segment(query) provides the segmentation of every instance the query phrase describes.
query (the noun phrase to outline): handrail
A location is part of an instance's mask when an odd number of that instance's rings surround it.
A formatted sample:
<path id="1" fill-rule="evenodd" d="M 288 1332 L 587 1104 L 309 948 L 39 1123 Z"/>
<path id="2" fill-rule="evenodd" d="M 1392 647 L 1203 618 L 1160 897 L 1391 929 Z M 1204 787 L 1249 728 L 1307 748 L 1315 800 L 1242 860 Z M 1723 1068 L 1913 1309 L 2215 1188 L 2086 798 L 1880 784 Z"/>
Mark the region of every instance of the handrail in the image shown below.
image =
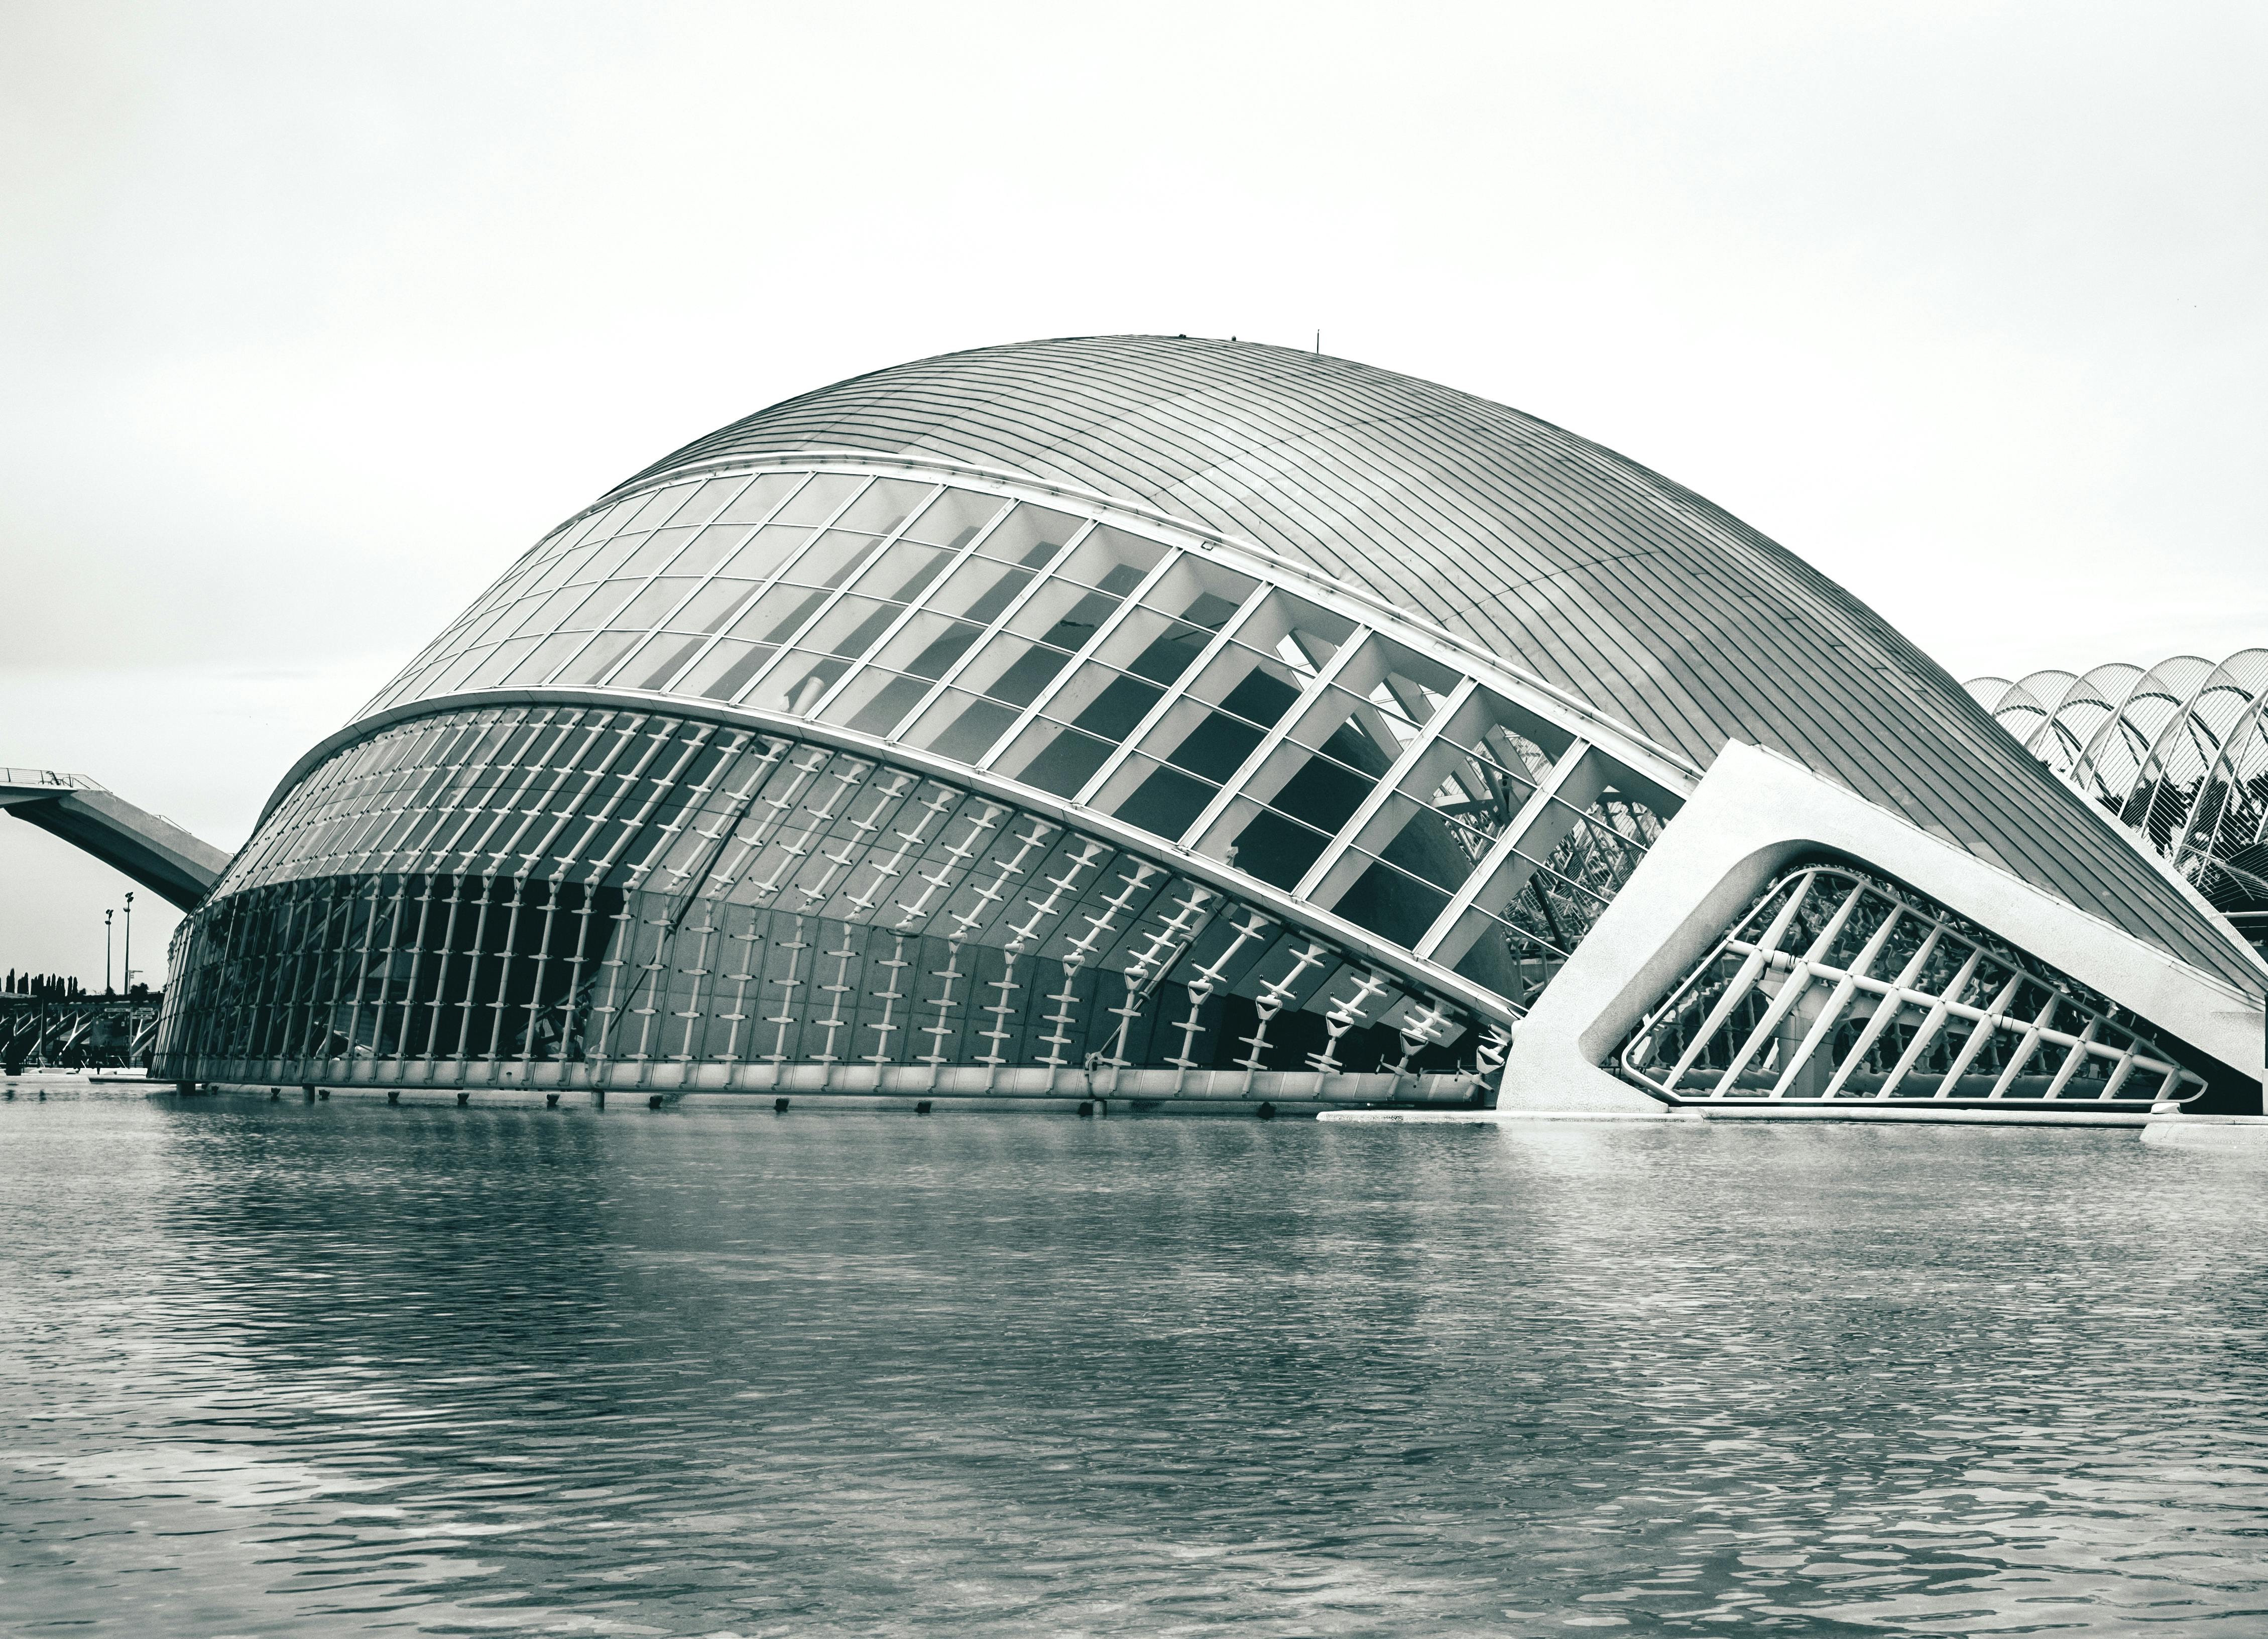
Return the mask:
<path id="1" fill-rule="evenodd" d="M 0 766 L 0 786 L 52 787 L 57 790 L 107 790 L 100 783 L 85 776 L 46 769 Z"/>

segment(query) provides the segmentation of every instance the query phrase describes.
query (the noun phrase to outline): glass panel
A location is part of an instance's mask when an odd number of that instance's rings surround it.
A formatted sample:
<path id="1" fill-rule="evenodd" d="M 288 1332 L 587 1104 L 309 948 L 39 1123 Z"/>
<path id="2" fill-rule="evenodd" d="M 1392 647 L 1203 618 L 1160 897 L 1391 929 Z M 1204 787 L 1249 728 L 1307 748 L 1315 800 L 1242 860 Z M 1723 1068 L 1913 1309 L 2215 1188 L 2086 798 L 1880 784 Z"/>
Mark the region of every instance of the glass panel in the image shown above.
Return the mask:
<path id="1" fill-rule="evenodd" d="M 689 483 L 669 485 L 652 494 L 625 528 L 632 530 L 653 528 L 666 521 L 692 494 L 698 486 Z"/>
<path id="2" fill-rule="evenodd" d="M 964 490 L 947 489 L 940 493 L 906 530 L 906 538 L 953 551 L 966 545 L 985 524 L 999 514 L 1005 504 L 1002 498 Z"/>
<path id="3" fill-rule="evenodd" d="M 890 640 L 877 657 L 876 663 L 920 678 L 939 677 L 983 634 L 983 627 L 925 611 L 914 616 Z"/>
<path id="4" fill-rule="evenodd" d="M 592 639 L 589 645 L 570 662 L 555 681 L 559 685 L 589 685 L 597 683 L 638 638 L 638 634 L 625 631 L 605 631 Z"/>
<path id="5" fill-rule="evenodd" d="M 841 656 L 863 655 L 879 638 L 884 629 L 902 611 L 900 605 L 847 594 L 839 600 L 798 645 L 800 648 Z"/>
<path id="6" fill-rule="evenodd" d="M 825 592 L 782 583 L 765 590 L 731 625 L 728 634 L 737 639 L 777 644 L 792 635 L 826 600 Z"/>
<path id="7" fill-rule="evenodd" d="M 1075 795 L 1116 749 L 1118 742 L 1042 718 L 1032 724 L 1018 745 L 1002 759 L 1002 769 L 1023 783 L 1067 797 Z M 1038 749 L 1027 753 L 1026 744 Z"/>
<path id="8" fill-rule="evenodd" d="M 547 680 L 551 673 L 589 640 L 589 634 L 583 632 L 554 634 L 543 639 L 515 667 L 505 681 L 514 684 L 525 685 L 540 683 Z"/>
<path id="9" fill-rule="evenodd" d="M 751 535 L 746 526 L 711 526 L 700 530 L 692 542 L 669 566 L 673 574 L 709 575 L 731 557 Z"/>
<path id="10" fill-rule="evenodd" d="M 1116 591 L 1122 595 L 1161 561 L 1170 549 L 1165 545 L 1100 525 L 1083 540 L 1061 572 L 1086 584 Z"/>
<path id="11" fill-rule="evenodd" d="M 858 592 L 903 602 L 916 599 L 950 564 L 950 555 L 942 550 L 901 539 L 861 572 L 855 585 Z"/>
<path id="12" fill-rule="evenodd" d="M 617 574 L 622 578 L 641 578 L 657 573 L 669 566 L 696 531 L 687 529 L 667 528 L 656 531 L 624 561 Z"/>
<path id="13" fill-rule="evenodd" d="M 974 557 L 955 569 L 927 606 L 943 614 L 958 616 L 983 625 L 996 619 L 1033 578 L 1029 571 L 1007 568 Z"/>
<path id="14" fill-rule="evenodd" d="M 677 526 L 696 526 L 708 523 L 749 481 L 746 474 L 709 479 L 667 521 Z"/>
<path id="15" fill-rule="evenodd" d="M 1437 882 L 1355 851 L 1368 865 L 1331 908 L 1337 914 L 1400 945 L 1407 947 L 1417 945 L 1450 901 L 1450 892 Z"/>
<path id="16" fill-rule="evenodd" d="M 653 581 L 638 591 L 608 623 L 611 626 L 636 630 L 655 627 L 699 584 L 688 579 L 673 577 Z"/>
<path id="17" fill-rule="evenodd" d="M 1226 855 L 1226 862 L 1285 890 L 1294 886 L 1315 861 L 1336 829 L 1336 823 L 1328 831 L 1275 809 L 1262 809 L 1242 826 Z M 1322 794 L 1335 800 L 1344 794 L 1323 784 Z M 1304 816 L 1308 810 L 1296 800 L 1292 805 Z"/>
<path id="18" fill-rule="evenodd" d="M 763 662 L 776 651 L 770 646 L 726 639 L 719 641 L 676 686 L 676 692 L 728 701 L 736 697 Z"/>
<path id="19" fill-rule="evenodd" d="M 905 738 L 911 743 L 960 763 L 975 763 L 1012 724 L 1016 714 L 1008 708 L 956 689 L 947 690 L 929 707 Z"/>
<path id="20" fill-rule="evenodd" d="M 764 521 L 777 506 L 804 481 L 805 475 L 799 473 L 768 473 L 760 476 L 718 515 L 718 523 L 757 523 Z"/>
<path id="21" fill-rule="evenodd" d="M 800 715 L 807 712 L 848 668 L 847 661 L 800 648 L 789 652 L 745 704 Z"/>
<path id="22" fill-rule="evenodd" d="M 712 581 L 702 586 L 682 607 L 669 617 L 667 625 L 674 631 L 707 633 L 719 630 L 735 610 L 750 599 L 754 589 L 748 583 L 737 581 Z"/>
<path id="23" fill-rule="evenodd" d="M 821 535 L 782 572 L 782 579 L 798 585 L 831 588 L 844 583 L 854 571 L 880 543 L 878 536 L 830 529 Z"/>
<path id="24" fill-rule="evenodd" d="M 590 584 L 613 578 L 621 572 L 622 566 L 645 542 L 644 535 L 628 535 L 615 539 L 597 548 L 588 561 L 575 571 L 572 579 L 575 583 Z"/>
<path id="25" fill-rule="evenodd" d="M 1026 566 L 1037 566 L 1051 558 L 1087 520 L 1023 502 L 988 535 L 978 550 L 980 556 Z"/>
<path id="26" fill-rule="evenodd" d="M 815 476 L 782 507 L 777 516 L 779 523 L 813 525 L 826 522 L 866 481 L 864 477 L 835 474 L 821 474 Z"/>
<path id="27" fill-rule="evenodd" d="M 932 484 L 877 477 L 837 521 L 838 528 L 882 535 L 892 534 L 914 509 L 935 488 Z"/>
<path id="28" fill-rule="evenodd" d="M 504 676 L 537 646 L 538 639 L 531 638 L 516 638 L 486 651 L 480 663 L 466 676 L 460 686 L 467 688 L 490 687 Z"/>
<path id="29" fill-rule="evenodd" d="M 706 644 L 706 638 L 670 632 L 659 634 L 627 666 L 622 676 L 614 679 L 615 686 L 659 690 Z"/>
<path id="30" fill-rule="evenodd" d="M 779 573 L 813 537 L 814 532 L 807 528 L 772 524 L 762 528 L 719 565 L 716 572 L 720 576 L 748 580 L 763 580 Z"/>
<path id="31" fill-rule="evenodd" d="M 1182 836 L 1220 789 L 1218 785 L 1138 755 L 1129 758 L 1121 782 L 1130 793 L 1110 809 L 1119 819 L 1170 840 Z"/>

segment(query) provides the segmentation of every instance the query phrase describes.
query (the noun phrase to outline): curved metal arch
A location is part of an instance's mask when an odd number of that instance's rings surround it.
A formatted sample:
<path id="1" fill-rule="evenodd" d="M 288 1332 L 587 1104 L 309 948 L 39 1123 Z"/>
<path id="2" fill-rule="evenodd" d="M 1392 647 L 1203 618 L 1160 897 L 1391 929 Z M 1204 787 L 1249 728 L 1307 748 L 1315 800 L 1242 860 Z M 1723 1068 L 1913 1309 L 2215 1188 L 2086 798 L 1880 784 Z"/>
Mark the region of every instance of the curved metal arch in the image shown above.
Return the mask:
<path id="1" fill-rule="evenodd" d="M 2207 776 L 2222 755 L 2228 733 L 2242 725 L 2260 694 L 2260 681 L 2245 676 L 2257 668 L 2239 665 L 2247 656 L 2242 653 L 2213 669 L 2180 712 L 2163 727 L 2138 773 L 2121 812 L 2129 823 L 2143 827 L 2158 852 L 2176 858 L 2196 804 L 2205 791 Z"/>
<path id="2" fill-rule="evenodd" d="M 2026 743 L 2026 749 L 2058 773 L 2070 779 L 2086 749 L 2106 722 L 2116 716 L 2147 670 L 2123 662 L 2097 667 L 2078 676 L 2061 688 L 2054 708 Z"/>
<path id="3" fill-rule="evenodd" d="M 2213 862 L 2228 860 L 2268 838 L 2268 649 L 2255 649 L 2232 658 L 2229 666 L 2246 659 L 2261 676 L 2248 705 L 2222 735 L 2218 751 L 2200 778 L 2198 801 L 2216 803 L 2205 831 L 2197 831 L 2194 805 L 2172 858 L 2176 867 L 2195 878 Z"/>
<path id="4" fill-rule="evenodd" d="M 2069 684 L 2044 725 L 2038 722 L 2036 696 L 2069 674 L 2048 671 L 2015 683 L 1980 678 L 1970 686 L 2011 732 L 2028 727 L 2027 749 L 2117 818 L 2138 845 L 2160 856 L 2220 912 L 2242 920 L 2256 943 L 2268 929 L 2268 647 L 2255 647 L 2212 665 L 2195 656 L 2179 656 L 2147 668 L 2118 662 L 2095 668 Z"/>
<path id="5" fill-rule="evenodd" d="M 2080 788 L 2125 823 L 2125 809 L 2150 751 L 2168 726 L 2178 720 L 2198 688 L 2214 669 L 2213 663 L 2198 656 L 2175 656 L 2156 665 L 2137 680 L 2115 713 L 2102 724 L 2074 762 L 2072 777 Z"/>

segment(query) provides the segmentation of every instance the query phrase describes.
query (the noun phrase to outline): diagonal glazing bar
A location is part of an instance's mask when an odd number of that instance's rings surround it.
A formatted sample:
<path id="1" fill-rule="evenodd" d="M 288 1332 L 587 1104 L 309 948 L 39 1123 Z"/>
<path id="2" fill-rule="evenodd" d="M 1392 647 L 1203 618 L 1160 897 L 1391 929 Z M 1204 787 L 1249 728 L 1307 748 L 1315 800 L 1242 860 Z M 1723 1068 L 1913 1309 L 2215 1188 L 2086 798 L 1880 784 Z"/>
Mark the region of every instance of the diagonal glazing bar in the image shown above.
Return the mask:
<path id="1" fill-rule="evenodd" d="M 1208 832 L 1301 721 L 1314 703 L 1323 698 L 1326 691 L 1374 634 L 1370 627 L 1358 626 L 1320 669 L 1310 676 L 1296 699 L 1267 731 L 1233 773 L 1211 797 L 1177 841 L 1183 847 L 1198 847 Z"/>
<path id="2" fill-rule="evenodd" d="M 1311 899 L 1371 820 L 1395 795 L 1477 689 L 1477 680 L 1469 676 L 1462 678 L 1372 788 L 1292 890 L 1302 899 Z"/>
<path id="3" fill-rule="evenodd" d="M 1508 901 L 1580 818 L 1609 781 L 1614 763 L 1589 742 L 1578 736 L 1557 757 L 1416 946 L 1417 955 L 1450 965 L 1465 952 L 1446 949 L 1467 916 L 1483 898 Z"/>
<path id="4" fill-rule="evenodd" d="M 1177 705 L 1256 613 L 1278 592 L 1276 587 L 1262 580 L 1214 633 L 1180 676 L 1144 714 L 1079 791 L 1074 801 L 1083 806 L 1091 803 L 1171 710 Z M 1133 607 L 1135 600 L 1130 597 L 1120 612 Z M 1020 719 L 1015 732 L 1020 732 L 1026 720 Z M 1002 747 L 996 744 L 990 755 L 998 756 Z M 1043 699 L 1051 699 L 1055 690 L 1051 687 Z"/>

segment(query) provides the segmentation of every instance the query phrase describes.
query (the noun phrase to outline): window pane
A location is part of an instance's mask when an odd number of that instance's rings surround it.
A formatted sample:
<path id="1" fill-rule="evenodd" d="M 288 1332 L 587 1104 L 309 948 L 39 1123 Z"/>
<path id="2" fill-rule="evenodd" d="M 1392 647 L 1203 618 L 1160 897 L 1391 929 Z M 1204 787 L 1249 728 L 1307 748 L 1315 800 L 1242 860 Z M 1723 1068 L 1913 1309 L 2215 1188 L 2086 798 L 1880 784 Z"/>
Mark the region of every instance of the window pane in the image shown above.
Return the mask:
<path id="1" fill-rule="evenodd" d="M 879 535 L 890 535 L 935 487 L 929 483 L 880 478 L 874 480 L 837 521 L 840 528 Z"/>
<path id="2" fill-rule="evenodd" d="M 861 593 L 903 602 L 916 599 L 951 562 L 950 555 L 942 550 L 901 539 L 860 574 L 855 587 Z"/>
<path id="3" fill-rule="evenodd" d="M 759 476 L 718 515 L 718 523 L 756 523 L 764 521 L 783 499 L 805 480 L 800 473 L 768 473 Z"/>
<path id="4" fill-rule="evenodd" d="M 1027 566 L 1035 566 L 1053 557 L 1086 520 L 1024 502 L 991 533 L 978 550 L 981 556 Z"/>
<path id="5" fill-rule="evenodd" d="M 940 493 L 906 530 L 906 538 L 952 550 L 966 545 L 982 527 L 999 513 L 1005 504 L 1001 498 L 968 491 L 948 489 Z"/>
<path id="6" fill-rule="evenodd" d="M 718 642 L 676 686 L 676 692 L 725 700 L 736 696 L 765 660 L 775 652 L 770 646 L 726 639 Z"/>
<path id="7" fill-rule="evenodd" d="M 780 511 L 777 520 L 783 524 L 816 524 L 827 521 L 857 490 L 867 482 L 862 477 L 843 475 L 823 474 L 814 476 Z"/>
<path id="8" fill-rule="evenodd" d="M 589 685 L 597 683 L 637 639 L 637 634 L 622 630 L 600 633 L 590 640 L 589 646 L 579 653 L 555 681 L 561 685 Z"/>

